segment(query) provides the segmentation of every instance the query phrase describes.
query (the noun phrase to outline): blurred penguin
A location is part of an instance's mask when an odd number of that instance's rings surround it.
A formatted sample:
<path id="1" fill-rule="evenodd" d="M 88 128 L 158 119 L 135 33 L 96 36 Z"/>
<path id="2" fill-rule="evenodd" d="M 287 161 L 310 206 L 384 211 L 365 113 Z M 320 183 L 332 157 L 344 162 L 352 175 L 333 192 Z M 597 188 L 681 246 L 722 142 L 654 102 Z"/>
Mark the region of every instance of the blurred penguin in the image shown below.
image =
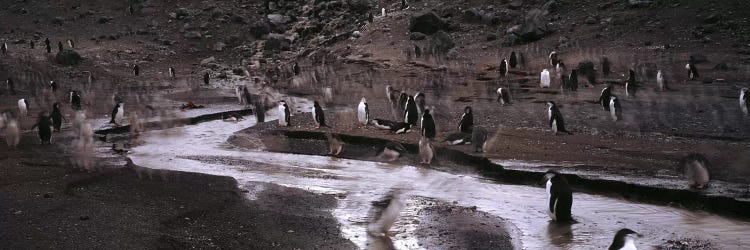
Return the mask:
<path id="1" fill-rule="evenodd" d="M 502 106 L 504 106 L 510 104 L 510 94 L 509 94 L 507 89 L 501 87 L 497 89 L 497 101 L 500 102 Z"/>
<path id="2" fill-rule="evenodd" d="M 570 74 L 566 82 L 567 85 L 569 90 L 573 91 L 577 91 L 578 87 L 578 80 L 577 71 L 576 69 L 572 69 Z"/>
<path id="3" fill-rule="evenodd" d="M 1 118 L 4 124 L 0 128 L 5 128 L 5 136 L 6 142 L 8 146 L 13 148 L 17 147 L 20 142 L 20 125 L 16 119 L 10 111 L 4 111 Z"/>
<path id="4" fill-rule="evenodd" d="M 459 132 L 470 134 L 472 133 L 473 125 L 473 114 L 472 109 L 470 106 L 466 106 L 464 110 L 464 112 L 461 118 L 458 126 Z"/>
<path id="5" fill-rule="evenodd" d="M 64 48 L 62 41 L 58 41 L 58 51 L 61 52 L 65 49 Z"/>
<path id="6" fill-rule="evenodd" d="M 76 91 L 71 91 L 69 100 L 71 105 L 71 107 L 73 110 L 80 111 L 81 109 L 81 98 L 78 92 Z"/>
<path id="7" fill-rule="evenodd" d="M 603 57 L 601 63 L 602 68 L 602 72 L 604 76 L 609 76 L 609 75 L 611 72 L 611 64 L 608 58 L 607 57 Z"/>
<path id="8" fill-rule="evenodd" d="M 123 124 L 124 118 L 124 104 L 122 103 L 117 103 L 113 109 L 111 113 L 111 117 L 110 124 L 114 124 L 116 126 L 120 126 Z"/>
<path id="9" fill-rule="evenodd" d="M 499 75 L 500 77 L 504 77 L 508 74 L 509 70 L 509 64 L 507 60 L 503 59 L 500 64 L 499 67 Z"/>
<path id="10" fill-rule="evenodd" d="M 559 109 L 556 104 L 552 101 L 547 101 L 548 109 L 548 123 L 552 130 L 555 135 L 559 132 L 564 132 L 568 134 L 573 134 L 565 129 L 564 120 L 562 115 Z"/>
<path id="11" fill-rule="evenodd" d="M 175 78 L 176 74 L 175 76 L 175 71 L 174 67 L 169 67 L 168 69 L 169 77 L 171 78 Z"/>
<path id="12" fill-rule="evenodd" d="M 637 250 L 635 243 L 635 237 L 641 237 L 641 235 L 629 229 L 625 228 L 619 230 L 614 237 L 612 242 L 608 249 L 609 250 Z"/>
<path id="13" fill-rule="evenodd" d="M 58 88 L 58 84 L 53 80 L 52 79 L 49 83 L 50 90 L 53 92 L 56 92 Z"/>
<path id="14" fill-rule="evenodd" d="M 365 97 L 362 97 L 362 98 L 358 106 L 357 113 L 357 119 L 359 124 L 362 125 L 366 125 L 368 124 L 370 119 L 369 114 L 369 108 Z"/>
<path id="15" fill-rule="evenodd" d="M 416 103 L 413 97 L 409 95 L 408 100 L 404 111 L 405 113 L 404 118 L 404 122 L 405 122 L 413 126 L 416 125 L 419 118 L 419 115 Z"/>
<path id="16" fill-rule="evenodd" d="M 739 100 L 740 108 L 744 115 L 748 115 L 748 111 L 750 108 L 750 93 L 748 93 L 748 88 L 741 88 L 740 91 Z"/>
<path id="17" fill-rule="evenodd" d="M 378 237 L 388 237 L 388 232 L 393 225 L 397 220 L 400 213 L 404 206 L 403 202 L 400 200 L 400 196 L 398 192 L 397 192 L 392 195 L 389 201 L 388 206 L 381 212 L 379 217 L 374 222 L 370 223 L 367 227 L 367 232 L 371 235 Z"/>
<path id="18" fill-rule="evenodd" d="M 75 48 L 75 43 L 72 39 L 68 39 L 67 42 L 68 46 L 72 49 Z"/>
<path id="19" fill-rule="evenodd" d="M 419 153 L 421 160 L 420 164 L 427 164 L 429 165 L 434 157 L 435 151 L 433 146 L 430 142 L 430 139 L 429 139 L 424 136 L 422 136 L 419 142 Z"/>
<path id="20" fill-rule="evenodd" d="M 38 135 L 41 142 L 41 144 L 51 144 L 52 130 L 52 125 L 50 119 L 47 115 L 46 112 L 42 111 L 39 115 L 37 122 L 35 125 L 33 125 L 31 129 L 38 128 Z"/>
<path id="21" fill-rule="evenodd" d="M 207 71 L 205 74 L 204 72 L 203 79 L 204 85 L 209 85 L 210 81 L 210 75 Z"/>
<path id="22" fill-rule="evenodd" d="M 317 128 L 324 127 L 330 127 L 326 124 L 325 120 L 325 117 L 324 112 L 322 108 L 317 101 L 314 101 L 313 111 L 312 114 Z"/>
<path id="23" fill-rule="evenodd" d="M 555 67 L 559 61 L 557 52 L 556 51 L 552 51 L 549 55 L 549 63 L 551 67 Z"/>
<path id="24" fill-rule="evenodd" d="M 338 156 L 343 150 L 343 143 L 339 138 L 335 137 L 330 133 L 326 133 L 326 137 L 329 145 L 329 154 L 332 156 Z"/>
<path id="25" fill-rule="evenodd" d="M 626 82 L 625 87 L 626 96 L 629 97 L 635 98 L 636 96 L 637 86 L 638 88 L 637 83 L 635 77 L 635 71 L 631 69 L 630 69 L 628 74 L 628 78 Z"/>
<path id="26" fill-rule="evenodd" d="M 685 67 L 688 73 L 688 75 L 690 80 L 694 80 L 700 77 L 698 72 L 697 68 L 693 62 L 689 62 Z"/>
<path id="27" fill-rule="evenodd" d="M 612 92 L 613 86 L 609 85 L 602 89 L 598 102 L 602 105 L 602 106 L 605 111 L 610 111 L 610 106 L 609 104 L 610 100 L 611 95 L 612 97 Z"/>
<path id="28" fill-rule="evenodd" d="M 622 119 L 620 102 L 618 98 L 616 96 L 612 95 L 610 97 L 610 104 L 609 102 L 610 109 L 610 113 L 613 120 L 614 121 L 618 121 Z"/>
<path id="29" fill-rule="evenodd" d="M 664 76 L 662 70 L 658 70 L 657 72 L 656 79 L 657 86 L 660 91 L 665 91 L 667 88 L 665 84 L 665 81 Z"/>
<path id="30" fill-rule="evenodd" d="M 515 51 L 512 51 L 510 57 L 509 64 L 510 68 L 516 68 L 516 67 L 518 64 L 518 59 Z"/>
<path id="31" fill-rule="evenodd" d="M 140 69 L 139 64 L 138 66 L 137 64 L 133 66 L 132 70 L 134 74 L 134 76 L 139 76 L 140 72 Z"/>
<path id="32" fill-rule="evenodd" d="M 21 99 L 18 101 L 18 105 L 19 111 L 21 116 L 29 116 L 30 114 L 28 113 L 29 103 L 26 99 Z"/>
<path id="33" fill-rule="evenodd" d="M 4 42 L 2 45 L 1 47 L 0 45 L 0 50 L 1 50 L 3 55 L 7 54 L 7 52 L 8 48 L 7 43 Z"/>
<path id="34" fill-rule="evenodd" d="M 705 188 L 710 180 L 710 172 L 711 164 L 706 157 L 700 154 L 694 153 L 682 159 L 680 163 L 680 167 L 684 174 L 687 179 L 689 187 L 692 188 L 702 189 Z"/>
<path id="35" fill-rule="evenodd" d="M 551 79 L 550 78 L 550 74 L 548 70 L 544 68 L 540 75 L 540 87 L 543 88 L 549 88 L 550 86 Z"/>
<path id="36" fill-rule="evenodd" d="M 460 132 L 458 133 L 449 134 L 445 140 L 448 144 L 449 145 L 459 145 L 470 144 L 471 142 L 471 137 L 472 135 L 467 133 L 463 133 Z"/>
<path id="37" fill-rule="evenodd" d="M 406 149 L 400 143 L 394 142 L 388 142 L 379 150 L 377 155 L 383 160 L 390 162 L 397 160 Z"/>
<path id="38" fill-rule="evenodd" d="M 278 109 L 279 113 L 278 112 L 279 117 L 278 122 L 279 122 L 279 126 L 291 126 L 291 122 L 290 119 L 291 115 L 291 111 L 289 107 L 286 102 L 282 100 L 279 103 Z"/>
<path id="39" fill-rule="evenodd" d="M 56 103 L 53 104 L 53 110 L 50 116 L 52 120 L 54 131 L 60 131 L 61 129 L 62 123 L 65 119 L 59 108 L 60 104 L 56 102 Z"/>
<path id="40" fill-rule="evenodd" d="M 419 115 L 423 114 L 424 111 L 426 107 L 426 98 L 425 94 L 421 92 L 417 92 L 414 96 L 414 100 L 416 105 L 417 111 L 417 112 Z"/>
<path id="41" fill-rule="evenodd" d="M 478 127 L 473 129 L 471 137 L 472 144 L 474 148 L 474 152 L 481 153 L 483 153 L 485 148 L 486 140 L 487 142 L 488 135 L 485 129 L 481 127 Z"/>
<path id="42" fill-rule="evenodd" d="M 386 88 L 386 96 L 391 106 L 396 107 L 398 106 L 398 101 L 401 92 L 399 90 L 393 89 L 391 85 L 387 85 Z"/>
<path id="43" fill-rule="evenodd" d="M 430 111 L 429 109 L 425 109 L 421 119 L 420 126 L 422 130 L 422 136 L 428 138 L 426 139 L 432 140 L 434 139 L 436 135 L 436 131 L 435 122 L 432 115 L 431 116 Z"/>

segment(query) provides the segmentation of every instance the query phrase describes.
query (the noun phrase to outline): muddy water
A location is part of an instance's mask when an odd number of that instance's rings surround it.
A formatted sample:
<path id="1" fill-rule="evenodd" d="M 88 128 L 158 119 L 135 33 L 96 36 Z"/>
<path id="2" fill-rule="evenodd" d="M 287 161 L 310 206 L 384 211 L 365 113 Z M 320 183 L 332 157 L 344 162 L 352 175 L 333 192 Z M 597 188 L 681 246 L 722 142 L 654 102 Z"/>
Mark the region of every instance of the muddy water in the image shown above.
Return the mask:
<path id="1" fill-rule="evenodd" d="M 149 132 L 143 135 L 144 144 L 132 149 L 130 156 L 134 163 L 147 168 L 177 170 L 235 177 L 241 185 L 250 181 L 259 181 L 306 189 L 314 192 L 335 194 L 340 198 L 338 208 L 332 212 L 342 225 L 343 235 L 363 248 L 368 248 L 366 229 L 371 202 L 379 200 L 393 189 L 400 189 L 407 205 L 396 224 L 391 230 L 396 233 L 392 244 L 399 249 L 419 249 L 414 232 L 418 208 L 413 201 L 414 197 L 430 197 L 467 206 L 475 206 L 480 210 L 505 218 L 518 229 L 523 249 L 602 249 L 608 246 L 615 231 L 626 226 L 645 235 L 637 243 L 639 247 L 648 248 L 670 239 L 687 237 L 712 241 L 724 249 L 739 249 L 750 244 L 747 234 L 750 230 L 750 223 L 726 218 L 710 214 L 654 205 L 634 203 L 612 198 L 577 193 L 574 197 L 573 214 L 578 223 L 566 226 L 550 223 L 545 211 L 545 191 L 540 187 L 504 185 L 471 174 L 459 175 L 416 167 L 316 156 L 263 152 L 234 148 L 226 143 L 226 139 L 234 132 L 255 124 L 251 119 L 238 123 L 216 121 L 178 128 Z M 248 190 L 247 196 L 250 200 L 258 190 Z"/>

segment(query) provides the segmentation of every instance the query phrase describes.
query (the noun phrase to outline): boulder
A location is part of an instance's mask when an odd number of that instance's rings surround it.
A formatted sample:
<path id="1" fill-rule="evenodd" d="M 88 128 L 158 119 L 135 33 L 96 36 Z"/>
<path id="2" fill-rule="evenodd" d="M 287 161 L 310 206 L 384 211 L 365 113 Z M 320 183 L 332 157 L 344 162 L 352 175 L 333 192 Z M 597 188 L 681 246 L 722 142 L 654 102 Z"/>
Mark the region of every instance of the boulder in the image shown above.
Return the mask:
<path id="1" fill-rule="evenodd" d="M 445 32 L 443 31 L 439 31 L 435 33 L 434 33 L 431 40 L 431 46 L 433 53 L 438 54 L 445 54 L 451 49 L 455 47 L 455 43 L 451 37 Z"/>
<path id="2" fill-rule="evenodd" d="M 196 31 L 191 31 L 184 34 L 184 37 L 190 39 L 200 39 L 202 36 L 200 32 Z"/>
<path id="3" fill-rule="evenodd" d="M 430 11 L 413 15 L 410 20 L 409 27 L 409 32 L 418 32 L 430 35 L 434 34 L 439 31 L 448 29 L 448 23 L 437 15 L 436 13 Z"/>
<path id="4" fill-rule="evenodd" d="M 269 34 L 267 39 L 265 43 L 264 50 L 269 51 L 286 51 L 290 50 L 291 46 L 291 41 L 281 34 Z"/>
<path id="5" fill-rule="evenodd" d="M 373 5 L 372 0 L 347 0 L 347 4 L 349 5 L 349 9 L 353 11 L 358 14 L 362 14 L 366 13 L 373 8 Z"/>
<path id="6" fill-rule="evenodd" d="M 422 33 L 418 32 L 412 32 L 409 37 L 411 41 L 412 40 L 413 40 L 417 41 L 426 39 L 426 35 Z"/>
<path id="7" fill-rule="evenodd" d="M 55 58 L 55 62 L 62 65 L 69 66 L 73 66 L 78 64 L 82 61 L 82 57 L 76 52 L 72 50 L 63 50 L 58 52 Z"/>
<path id="8" fill-rule="evenodd" d="M 278 25 L 285 24 L 291 20 L 288 16 L 286 16 L 279 14 L 268 14 L 267 17 L 270 23 L 273 24 Z"/>
<path id="9" fill-rule="evenodd" d="M 186 17 L 190 14 L 187 8 L 177 8 L 174 13 L 175 13 L 175 18 L 180 19 L 182 19 Z"/>
<path id="10" fill-rule="evenodd" d="M 98 23 L 102 24 L 107 23 L 113 19 L 114 18 L 106 16 L 102 16 L 97 19 L 97 23 Z"/>
<path id="11" fill-rule="evenodd" d="M 548 27 L 543 18 L 544 14 L 540 9 L 535 9 L 528 12 L 523 23 L 518 25 L 513 26 L 506 31 L 506 35 L 504 43 L 508 46 L 527 43 L 536 41 L 551 33 L 551 29 Z"/>

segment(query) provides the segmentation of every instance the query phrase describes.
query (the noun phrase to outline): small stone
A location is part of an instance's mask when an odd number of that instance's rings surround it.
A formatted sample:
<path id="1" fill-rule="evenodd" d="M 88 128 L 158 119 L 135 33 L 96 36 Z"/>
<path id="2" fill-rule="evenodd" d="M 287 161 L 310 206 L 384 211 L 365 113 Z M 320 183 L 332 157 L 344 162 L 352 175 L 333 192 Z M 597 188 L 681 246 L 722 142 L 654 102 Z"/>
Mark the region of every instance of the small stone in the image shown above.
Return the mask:
<path id="1" fill-rule="evenodd" d="M 596 19 L 594 17 L 590 16 L 586 18 L 584 22 L 587 24 L 592 25 L 597 23 Z"/>

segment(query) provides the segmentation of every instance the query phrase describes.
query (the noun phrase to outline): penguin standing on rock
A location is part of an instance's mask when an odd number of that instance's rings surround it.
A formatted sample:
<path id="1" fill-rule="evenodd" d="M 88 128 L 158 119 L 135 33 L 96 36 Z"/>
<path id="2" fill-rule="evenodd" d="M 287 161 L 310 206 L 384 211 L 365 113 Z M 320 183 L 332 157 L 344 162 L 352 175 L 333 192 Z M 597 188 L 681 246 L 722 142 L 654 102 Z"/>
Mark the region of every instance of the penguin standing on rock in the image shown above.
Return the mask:
<path id="1" fill-rule="evenodd" d="M 62 121 L 65 120 L 65 119 L 61 112 L 59 108 L 60 103 L 54 103 L 53 106 L 53 110 L 50 116 L 52 120 L 52 124 L 54 129 L 54 131 L 60 131 L 61 129 Z"/>
<path id="2" fill-rule="evenodd" d="M 473 125 L 473 115 L 472 108 L 468 106 L 464 108 L 464 112 L 462 116 L 458 126 L 459 130 L 459 132 L 470 134 L 472 133 Z"/>
<path id="3" fill-rule="evenodd" d="M 641 235 L 637 233 L 630 229 L 625 228 L 619 230 L 614 237 L 612 243 L 607 250 L 637 250 L 635 243 L 635 237 L 641 237 Z"/>
<path id="4" fill-rule="evenodd" d="M 317 126 L 317 128 L 324 127 L 329 127 L 325 122 L 325 117 L 324 112 L 322 108 L 317 101 L 314 101 L 313 112 L 313 117 L 315 122 Z"/>
<path id="5" fill-rule="evenodd" d="M 369 108 L 365 97 L 362 97 L 362 98 L 358 106 L 357 113 L 357 119 L 360 125 L 367 125 L 369 120 Z"/>
<path id="6" fill-rule="evenodd" d="M 564 132 L 568 134 L 573 134 L 565 129 L 564 120 L 562 115 L 559 109 L 553 101 L 549 101 L 547 102 L 548 108 L 548 122 L 555 135 L 559 132 Z"/>
<path id="7" fill-rule="evenodd" d="M 680 167 L 684 174 L 687 178 L 689 187 L 692 188 L 702 189 L 705 188 L 710 180 L 710 172 L 711 164 L 706 157 L 700 154 L 694 153 L 684 158 L 680 163 Z"/>
<path id="8" fill-rule="evenodd" d="M 134 76 L 139 76 L 140 71 L 140 67 L 136 64 L 132 69 L 132 70 L 134 74 Z"/>
<path id="9" fill-rule="evenodd" d="M 602 106 L 605 111 L 610 111 L 610 106 L 609 104 L 610 98 L 612 95 L 612 90 L 613 86 L 611 85 L 606 86 L 608 87 L 603 88 L 600 95 L 599 102 Z"/>
<path id="10" fill-rule="evenodd" d="M 419 153 L 421 160 L 420 164 L 427 164 L 429 165 L 434 157 L 435 151 L 433 146 L 430 142 L 430 139 L 427 138 L 423 136 L 420 140 L 419 143 Z"/>
<path id="11" fill-rule="evenodd" d="M 512 68 L 516 68 L 516 67 L 518 64 L 518 59 L 515 51 L 513 51 L 510 56 L 509 65 Z"/>
<path id="12" fill-rule="evenodd" d="M 32 127 L 32 131 L 34 128 L 38 128 L 38 135 L 41 142 L 41 144 L 51 144 L 52 129 L 51 128 L 50 118 L 45 114 L 47 113 L 43 111 L 39 113 L 39 115 L 37 123 L 33 126 Z"/>
<path id="13" fill-rule="evenodd" d="M 394 142 L 388 142 L 379 150 L 377 155 L 382 159 L 390 162 L 393 161 L 397 160 L 406 149 L 400 143 Z"/>
<path id="14" fill-rule="evenodd" d="M 699 76 L 699 72 L 698 74 L 697 68 L 693 62 L 689 62 L 685 67 L 688 72 L 688 75 L 690 80 L 694 80 L 698 78 Z"/>
<path id="15" fill-rule="evenodd" d="M 111 115 L 110 125 L 111 124 L 115 124 L 115 126 L 121 126 L 124 119 L 124 104 L 122 103 L 117 103 L 113 109 Z"/>
<path id="16" fill-rule="evenodd" d="M 621 114 L 621 108 L 619 100 L 615 95 L 611 95 L 610 98 L 610 104 L 609 102 L 610 109 L 610 113 L 613 120 L 614 121 L 618 121 L 622 119 Z"/>
<path id="17" fill-rule="evenodd" d="M 419 115 L 416 103 L 413 97 L 411 96 L 410 95 L 405 108 L 404 122 L 405 122 L 413 126 L 417 124 L 418 119 Z"/>
<path id="18" fill-rule="evenodd" d="M 174 78 L 175 76 L 175 71 L 174 67 L 169 67 L 168 72 L 169 72 L 169 76 L 170 78 Z"/>
<path id="19" fill-rule="evenodd" d="M 740 89 L 739 102 L 741 110 L 744 114 L 744 115 L 748 115 L 748 110 L 750 110 L 750 93 L 748 93 L 748 88 L 742 88 Z"/>
<path id="20" fill-rule="evenodd" d="M 422 130 L 422 136 L 430 140 L 434 139 L 436 135 L 435 121 L 434 121 L 433 117 L 430 113 L 430 109 L 425 109 L 423 114 L 421 120 L 420 126 Z"/>
<path id="21" fill-rule="evenodd" d="M 290 115 L 291 117 L 291 112 L 286 102 L 282 100 L 282 101 L 279 102 L 278 111 L 279 109 L 279 126 L 291 126 Z"/>
<path id="22" fill-rule="evenodd" d="M 28 112 L 29 102 L 25 99 L 20 99 L 18 102 L 19 111 L 22 116 L 26 116 L 30 115 Z"/>
<path id="23" fill-rule="evenodd" d="M 508 74 L 509 70 L 508 61 L 504 59 L 503 59 L 500 64 L 499 67 L 499 74 L 501 77 L 505 77 Z"/>
<path id="24" fill-rule="evenodd" d="M 510 96 L 507 89 L 501 87 L 497 89 L 497 95 L 498 93 L 497 101 L 501 103 L 502 107 L 503 106 L 510 104 Z"/>
<path id="25" fill-rule="evenodd" d="M 630 68 L 628 78 L 626 82 L 625 87 L 626 96 L 629 97 L 635 98 L 637 89 L 637 83 L 635 77 L 635 71 L 631 69 Z"/>
<path id="26" fill-rule="evenodd" d="M 546 181 L 547 203 L 547 212 L 551 219 L 557 222 L 567 222 L 572 220 L 571 211 L 573 199 L 572 196 L 572 189 L 564 176 L 554 170 L 549 170 L 545 173 L 544 178 Z"/>
<path id="27" fill-rule="evenodd" d="M 471 138 L 472 144 L 474 147 L 474 151 L 478 153 L 483 153 L 485 148 L 485 146 L 488 136 L 488 134 L 484 128 L 480 127 L 476 128 L 475 127 L 472 131 Z"/>

